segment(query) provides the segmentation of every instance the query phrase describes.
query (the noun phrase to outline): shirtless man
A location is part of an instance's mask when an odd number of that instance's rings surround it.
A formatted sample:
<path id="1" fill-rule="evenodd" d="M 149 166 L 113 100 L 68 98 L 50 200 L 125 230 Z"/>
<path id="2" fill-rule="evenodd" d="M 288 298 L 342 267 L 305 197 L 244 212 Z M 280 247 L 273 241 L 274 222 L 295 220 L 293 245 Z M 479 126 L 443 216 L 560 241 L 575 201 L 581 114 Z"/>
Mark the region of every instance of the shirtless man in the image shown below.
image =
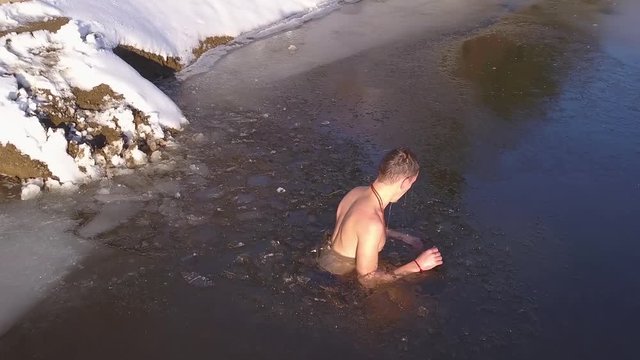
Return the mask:
<path id="1" fill-rule="evenodd" d="M 335 274 L 344 274 L 356 270 L 360 282 L 367 287 L 372 287 L 382 283 L 387 283 L 410 274 L 429 270 L 444 263 L 438 249 L 434 247 L 421 253 L 416 259 L 390 272 L 378 270 L 378 254 L 384 247 L 387 235 L 400 238 L 407 242 L 412 240 L 421 244 L 417 239 L 387 229 L 384 216 L 384 210 L 389 203 L 396 202 L 408 191 L 417 179 L 419 168 L 415 155 L 408 149 L 399 148 L 391 151 L 383 158 L 378 170 L 378 176 L 372 185 L 353 188 L 342 200 L 337 208 L 336 225 L 333 232 L 329 249 L 322 254 L 319 261 L 321 267 Z"/>

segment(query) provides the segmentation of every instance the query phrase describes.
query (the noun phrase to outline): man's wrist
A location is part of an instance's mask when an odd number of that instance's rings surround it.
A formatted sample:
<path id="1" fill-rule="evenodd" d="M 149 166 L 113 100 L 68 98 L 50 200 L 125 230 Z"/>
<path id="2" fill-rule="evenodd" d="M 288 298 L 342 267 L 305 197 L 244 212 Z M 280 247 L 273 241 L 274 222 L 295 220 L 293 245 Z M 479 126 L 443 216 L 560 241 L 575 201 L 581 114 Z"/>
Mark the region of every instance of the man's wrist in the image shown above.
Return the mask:
<path id="1" fill-rule="evenodd" d="M 413 260 L 413 261 L 417 268 L 416 270 L 417 270 L 416 272 L 422 273 L 424 271 L 417 261 L 418 260 Z"/>

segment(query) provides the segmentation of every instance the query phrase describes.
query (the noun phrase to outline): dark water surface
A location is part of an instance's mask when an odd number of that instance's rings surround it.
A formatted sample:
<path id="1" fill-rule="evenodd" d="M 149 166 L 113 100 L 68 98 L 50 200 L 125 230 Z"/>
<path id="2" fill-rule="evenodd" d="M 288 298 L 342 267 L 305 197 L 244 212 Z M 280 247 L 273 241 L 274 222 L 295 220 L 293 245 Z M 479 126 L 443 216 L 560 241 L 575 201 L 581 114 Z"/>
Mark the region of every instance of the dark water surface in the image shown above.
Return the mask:
<path id="1" fill-rule="evenodd" d="M 227 358 L 498 359 L 635 358 L 634 342 L 640 334 L 640 280 L 635 274 L 640 255 L 640 165 L 640 55 L 624 49 L 627 31 L 638 31 L 638 7 L 629 2 L 547 0 L 528 6 L 499 2 L 366 1 L 344 7 L 325 18 L 254 43 L 227 55 L 210 71 L 166 87 L 192 122 L 164 162 L 132 175 L 123 175 L 83 189 L 76 197 L 41 199 L 42 212 L 67 212 L 78 223 L 73 232 L 98 246 L 0 339 L 0 359 Z M 390 226 L 418 235 L 442 251 L 446 264 L 436 271 L 373 292 L 360 289 L 352 278 L 338 279 L 319 271 L 314 263 L 323 234 L 332 228 L 335 207 L 346 189 L 372 181 L 374 165 L 386 150 L 403 144 L 417 151 L 424 169 L 413 190 L 388 212 Z M 390 242 L 382 253 L 386 265 L 399 265 L 417 255 L 401 244 Z M 100 226 L 115 221 L 119 224 L 101 232 Z"/>

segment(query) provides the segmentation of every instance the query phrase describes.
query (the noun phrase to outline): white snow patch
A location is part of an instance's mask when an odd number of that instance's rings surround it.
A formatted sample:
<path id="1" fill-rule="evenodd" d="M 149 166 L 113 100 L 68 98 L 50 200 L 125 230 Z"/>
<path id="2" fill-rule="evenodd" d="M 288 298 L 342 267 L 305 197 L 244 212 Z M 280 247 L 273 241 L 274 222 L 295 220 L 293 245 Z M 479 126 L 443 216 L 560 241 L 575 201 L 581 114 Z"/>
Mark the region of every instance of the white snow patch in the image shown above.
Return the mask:
<path id="1" fill-rule="evenodd" d="M 7 30 L 17 27 L 21 24 L 37 21 L 56 16 L 60 16 L 60 11 L 52 6 L 36 1 L 30 1 L 26 2 L 23 2 L 0 5 L 0 31 Z"/>
<path id="2" fill-rule="evenodd" d="M 178 57 L 184 65 L 193 61 L 192 49 L 199 46 L 200 41 L 212 36 L 228 36 L 235 37 L 245 32 L 268 25 L 295 14 L 315 9 L 327 0 L 212 0 L 190 1 L 161 0 L 149 1 L 124 0 L 120 1 L 88 0 L 40 0 L 57 8 L 66 16 L 83 21 L 89 27 L 90 31 L 104 34 L 106 43 L 114 47 L 119 44 L 128 45 L 152 53 L 167 57 Z"/>
<path id="3" fill-rule="evenodd" d="M 45 182 L 45 187 L 48 191 L 57 193 L 62 194 L 70 194 L 75 192 L 79 190 L 78 186 L 72 183 L 66 182 L 68 183 L 61 183 L 54 179 L 47 179 Z"/>
<path id="4" fill-rule="evenodd" d="M 41 187 L 36 184 L 30 183 L 23 186 L 21 194 L 21 199 L 24 200 L 31 200 L 36 198 L 40 195 L 41 191 Z"/>
<path id="5" fill-rule="evenodd" d="M 84 238 L 92 238 L 116 228 L 130 219 L 143 209 L 143 203 L 139 201 L 132 201 L 125 200 L 121 201 L 118 201 L 106 203 L 95 217 L 77 231 L 78 235 Z"/>
<path id="6" fill-rule="evenodd" d="M 82 155 L 75 161 L 67 152 L 67 142 L 63 129 L 46 131 L 34 114 L 38 101 L 26 91 L 49 90 L 54 96 L 71 97 L 71 86 L 87 90 L 104 83 L 109 85 L 115 92 L 123 95 L 125 103 L 142 111 L 149 116 L 149 126 L 143 129 L 157 139 L 165 136 L 162 127 L 180 128 L 186 121 L 177 106 L 161 91 L 112 53 L 82 39 L 80 29 L 76 23 L 68 23 L 56 33 L 41 31 L 30 34 L 13 35 L 10 46 L 0 47 L 0 112 L 4 115 L 0 120 L 0 145 L 14 144 L 19 150 L 33 159 L 42 161 L 61 182 L 79 183 L 100 174 L 89 147 L 81 145 Z M 97 115 L 93 120 L 98 123 L 113 128 L 119 128 L 128 138 L 134 138 L 136 130 L 133 113 L 124 105 L 109 109 Z M 115 159 L 110 162 L 116 166 L 123 166 L 121 159 Z M 79 165 L 86 171 L 80 171 Z"/>
<path id="7" fill-rule="evenodd" d="M 144 165 L 147 163 L 147 155 L 136 147 L 131 150 L 130 149 L 129 155 L 135 166 L 139 166 Z"/>
<path id="8" fill-rule="evenodd" d="M 109 170 L 110 166 L 123 167 L 128 164 L 122 157 L 123 144 L 109 145 L 104 151 L 105 155 L 95 152 L 84 142 L 88 134 L 87 130 L 46 129 L 37 117 L 43 104 L 61 99 L 73 99 L 72 87 L 89 90 L 104 83 L 125 99 L 115 101 L 116 105 L 97 113 L 79 113 L 76 119 L 78 126 L 96 123 L 122 132 L 127 139 L 165 139 L 165 128 L 179 129 L 188 122 L 171 99 L 112 52 L 115 46 L 122 44 L 162 56 L 179 58 L 183 65 L 190 64 L 194 58 L 192 52 L 206 37 L 219 36 L 236 37 L 244 33 L 268 30 L 266 26 L 299 14 L 306 17 L 321 4 L 337 2 L 334 0 L 207 0 L 182 2 L 173 0 L 141 1 L 137 0 L 106 1 L 102 0 L 36 0 L 24 2 L 0 5 L 0 31 L 13 29 L 31 22 L 49 20 L 55 17 L 66 17 L 72 20 L 54 33 L 43 30 L 3 36 L 0 53 L 0 145 L 13 144 L 23 153 L 33 159 L 45 163 L 62 188 L 66 183 L 77 184 L 125 169 Z M 138 149 L 132 149 L 126 156 L 130 163 L 140 164 L 160 161 L 160 152 L 154 152 L 149 158 Z M 147 117 L 147 124 L 134 124 L 134 107 Z M 67 153 L 69 141 L 77 142 L 75 159 Z M 68 112 L 75 116 L 75 109 L 67 108 Z M 48 189 L 58 188 L 53 181 Z M 25 194 L 30 194 L 35 190 L 32 186 Z"/>

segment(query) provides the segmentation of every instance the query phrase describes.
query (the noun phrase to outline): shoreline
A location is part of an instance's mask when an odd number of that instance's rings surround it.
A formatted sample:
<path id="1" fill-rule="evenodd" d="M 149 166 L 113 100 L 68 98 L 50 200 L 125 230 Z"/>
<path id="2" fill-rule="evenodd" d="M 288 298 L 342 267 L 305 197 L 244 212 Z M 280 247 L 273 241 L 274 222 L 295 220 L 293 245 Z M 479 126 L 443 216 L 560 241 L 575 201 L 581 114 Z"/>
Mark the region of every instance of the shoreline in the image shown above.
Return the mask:
<path id="1" fill-rule="evenodd" d="M 131 45 L 113 44 L 114 38 L 121 36 L 100 24 L 65 16 L 65 9 L 73 9 L 63 1 L 63 11 L 49 5 L 26 1 L 3 3 L 0 8 L 12 20 L 0 30 L 0 37 L 8 43 L 20 46 L 20 57 L 13 56 L 10 46 L 0 56 L 0 67 L 3 77 L 0 90 L 7 98 L 0 105 L 10 116 L 2 126 L 9 127 L 7 135 L 0 137 L 1 150 L 13 160 L 0 163 L 0 171 L 5 176 L 16 177 L 23 182 L 22 200 L 38 197 L 41 189 L 60 191 L 75 191 L 81 184 L 159 161 L 162 157 L 162 148 L 172 140 L 172 131 L 179 131 L 187 122 L 176 105 L 153 84 L 132 72 L 131 65 L 123 60 L 145 57 L 157 63 L 158 71 L 181 71 L 209 50 L 236 41 L 232 37 L 224 35 L 206 36 L 190 50 L 192 57 L 185 57 L 156 55 Z M 309 7 L 298 16 L 301 4 L 322 3 L 320 9 L 330 3 L 310 0 L 282 0 L 282 7 L 290 14 L 270 25 L 259 26 L 252 32 L 260 32 L 292 19 L 298 19 L 314 12 Z M 89 76 L 90 69 L 98 66 L 103 81 L 88 81 L 80 77 Z M 256 15 L 269 9 L 267 16 L 274 17 L 273 9 L 277 9 L 278 3 L 266 6 L 254 10 Z M 85 106 L 78 95 L 81 89 L 91 95 L 93 104 Z M 32 125 L 22 130 L 12 117 L 24 117 Z M 83 75 L 74 74 L 78 65 L 85 67 Z M 80 15 L 85 2 L 90 5 L 92 0 L 88 0 L 78 5 Z M 46 174 L 46 177 L 33 177 L 33 174 Z M 37 122 L 43 123 L 43 130 L 38 129 Z M 27 135 L 34 131 L 38 132 L 36 136 Z M 46 147 L 50 148 L 48 153 L 42 151 Z M 113 53 L 120 55 L 120 61 Z M 39 167 L 46 170 L 38 172 Z"/>

